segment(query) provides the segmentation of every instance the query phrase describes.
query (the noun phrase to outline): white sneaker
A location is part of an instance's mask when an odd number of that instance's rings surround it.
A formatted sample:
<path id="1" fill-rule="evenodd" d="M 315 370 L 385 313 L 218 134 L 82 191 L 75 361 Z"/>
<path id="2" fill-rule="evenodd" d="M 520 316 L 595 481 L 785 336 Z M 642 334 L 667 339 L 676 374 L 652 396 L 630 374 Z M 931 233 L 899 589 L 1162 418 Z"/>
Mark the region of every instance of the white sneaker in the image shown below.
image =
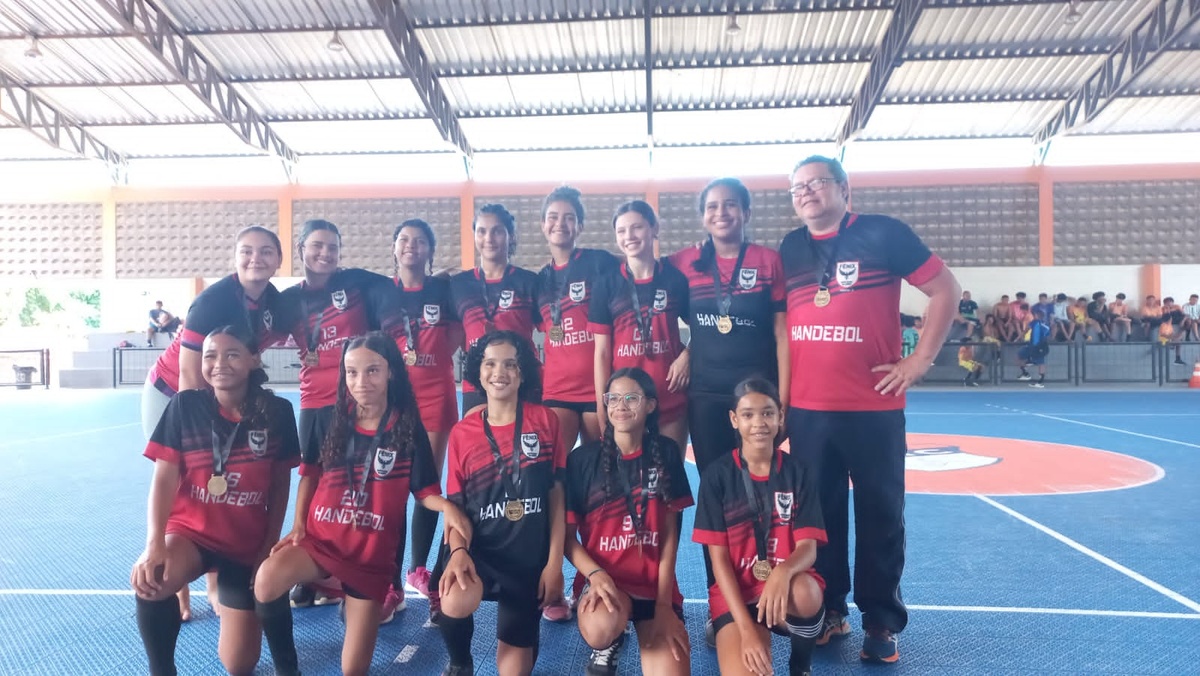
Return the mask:
<path id="1" fill-rule="evenodd" d="M 1018 376 L 1017 380 L 1020 381 L 1028 381 L 1032 380 L 1032 376 L 1028 374 L 1022 374 Z"/>
<path id="2" fill-rule="evenodd" d="M 1032 382 L 1034 383 L 1030 383 L 1029 387 L 1039 389 L 1044 389 L 1045 387 L 1044 383 L 1038 382 Z"/>

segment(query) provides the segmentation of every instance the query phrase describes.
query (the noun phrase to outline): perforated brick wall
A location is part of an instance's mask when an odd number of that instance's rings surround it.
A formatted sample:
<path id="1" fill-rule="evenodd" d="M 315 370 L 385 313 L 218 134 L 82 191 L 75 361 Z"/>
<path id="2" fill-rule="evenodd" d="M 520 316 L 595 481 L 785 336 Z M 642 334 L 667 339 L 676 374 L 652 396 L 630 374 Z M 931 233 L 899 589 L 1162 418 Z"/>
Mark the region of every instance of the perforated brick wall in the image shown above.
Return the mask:
<path id="1" fill-rule="evenodd" d="M 277 232 L 278 204 L 275 200 L 122 202 L 116 205 L 116 250 L 117 277 L 124 278 L 216 277 L 230 274 L 233 270 L 234 235 L 248 225 L 260 225 Z M 286 269 L 278 274 L 287 275 Z"/>
<path id="2" fill-rule="evenodd" d="M 393 274 L 395 267 L 392 251 L 392 234 L 399 223 L 411 218 L 419 218 L 429 223 L 437 240 L 434 264 L 435 271 L 444 268 L 459 269 L 461 265 L 460 199 L 456 197 L 413 199 L 391 198 L 369 199 L 324 199 L 298 200 L 293 203 L 293 248 L 297 245 L 304 221 L 313 218 L 322 218 L 335 224 L 343 236 L 342 267 L 359 267 L 389 276 Z M 293 274 L 303 276 L 303 266 L 298 255 L 293 258 Z"/>
<path id="3" fill-rule="evenodd" d="M 707 237 L 699 207 L 699 193 L 664 192 L 659 194 L 659 215 L 662 226 L 660 233 L 660 243 L 662 254 L 668 255 L 702 240 Z M 751 191 L 751 218 L 746 229 L 747 237 L 755 243 L 776 249 L 783 237 L 792 229 L 799 226 L 791 206 L 790 197 L 785 191 Z"/>
<path id="4" fill-rule="evenodd" d="M 512 260 L 514 264 L 537 272 L 549 261 L 549 253 L 541 228 L 541 212 L 544 195 L 518 195 L 514 196 L 482 196 L 475 199 L 476 212 L 488 203 L 501 203 L 513 215 L 516 222 L 517 248 Z M 620 195 L 606 194 L 580 196 L 585 209 L 584 230 L 578 242 L 579 246 L 617 252 L 611 225 L 612 214 L 621 203 L 633 199 L 646 199 L 644 194 L 629 193 Z M 473 247 L 473 242 L 464 243 Z"/>
<path id="5" fill-rule="evenodd" d="M 1073 265 L 1163 263 L 1167 264 L 1200 262 L 1200 181 L 1194 180 L 1057 183 L 1054 188 L 1055 264 Z"/>
<path id="6" fill-rule="evenodd" d="M 0 277 L 58 277 L 99 278 L 102 274 L 102 205 L 98 203 L 41 203 L 37 204 L 0 204 Z"/>

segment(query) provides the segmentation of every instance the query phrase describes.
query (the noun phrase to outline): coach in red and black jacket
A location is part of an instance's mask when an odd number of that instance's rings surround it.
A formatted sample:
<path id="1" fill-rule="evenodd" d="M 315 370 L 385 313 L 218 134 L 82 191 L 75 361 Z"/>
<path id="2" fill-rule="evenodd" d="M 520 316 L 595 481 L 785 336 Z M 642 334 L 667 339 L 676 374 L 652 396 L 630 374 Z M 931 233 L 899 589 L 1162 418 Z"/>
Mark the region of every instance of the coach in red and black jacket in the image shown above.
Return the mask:
<path id="1" fill-rule="evenodd" d="M 849 633 L 845 599 L 851 588 L 847 536 L 848 474 L 855 485 L 856 561 L 869 563 L 855 572 L 854 593 L 866 632 L 861 657 L 867 661 L 895 662 L 899 657 L 896 636 L 908 622 L 899 587 L 905 552 L 904 506 L 905 390 L 929 370 L 956 314 L 960 285 L 941 259 L 930 252 L 908 225 L 887 216 L 851 213 L 848 209 L 850 191 L 847 175 L 837 160 L 813 155 L 799 163 L 791 176 L 791 191 L 794 209 L 804 225 L 787 235 L 779 247 L 786 277 L 791 389 L 787 428 L 795 456 L 817 470 L 822 509 L 827 525 L 829 545 L 820 550 L 815 567 L 825 580 L 826 629 L 818 644 Z M 913 355 L 901 359 L 899 301 L 902 278 L 930 297 L 923 338 Z"/>

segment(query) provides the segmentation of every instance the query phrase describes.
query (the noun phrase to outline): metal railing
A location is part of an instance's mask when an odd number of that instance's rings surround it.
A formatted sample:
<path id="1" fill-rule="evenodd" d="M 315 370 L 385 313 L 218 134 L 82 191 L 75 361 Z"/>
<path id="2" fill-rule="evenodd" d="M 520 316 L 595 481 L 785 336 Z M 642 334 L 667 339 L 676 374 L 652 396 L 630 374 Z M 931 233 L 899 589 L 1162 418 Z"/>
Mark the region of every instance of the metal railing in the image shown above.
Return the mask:
<path id="1" fill-rule="evenodd" d="M 40 349 L 38 350 L 8 350 L 0 351 L 0 387 L 13 387 L 24 390 L 40 387 L 50 389 L 50 349 Z"/>
<path id="2" fill-rule="evenodd" d="M 1161 385 L 1190 381 L 1196 361 L 1200 361 L 1200 343 L 1191 342 L 1163 345 L 1157 342 L 1071 342 L 1067 343 L 1052 343 L 1046 358 L 1046 382 L 1079 386 L 1093 384 L 1130 384 Z M 974 349 L 976 361 L 984 365 L 983 382 L 997 385 L 1017 382 L 1020 375 L 1019 352 L 1023 344 L 1012 343 L 999 346 L 987 343 L 966 343 Z M 931 384 L 957 383 L 963 381 L 967 371 L 958 365 L 958 350 L 963 343 L 947 343 L 941 350 L 923 382 Z M 1027 367 L 1031 374 L 1036 374 L 1036 365 Z M 1175 363 L 1177 353 L 1183 364 Z"/>
<path id="3" fill-rule="evenodd" d="M 144 382 L 150 369 L 165 350 L 161 348 L 138 347 L 122 348 L 113 348 L 112 374 L 114 387 L 125 385 L 139 385 Z M 262 359 L 264 368 L 267 372 L 270 384 L 283 385 L 299 385 L 299 373 L 301 366 L 296 348 L 274 347 L 263 350 Z"/>

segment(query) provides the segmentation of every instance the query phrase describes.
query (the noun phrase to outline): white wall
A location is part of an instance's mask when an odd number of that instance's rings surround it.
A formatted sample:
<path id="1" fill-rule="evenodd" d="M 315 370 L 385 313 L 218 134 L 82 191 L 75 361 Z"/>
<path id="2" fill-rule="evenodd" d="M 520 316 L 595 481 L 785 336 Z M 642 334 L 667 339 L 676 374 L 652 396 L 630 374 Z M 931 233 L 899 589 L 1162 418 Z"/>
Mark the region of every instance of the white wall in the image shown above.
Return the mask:
<path id="1" fill-rule="evenodd" d="M 1194 264 L 1190 265 L 1181 264 L 1177 265 L 1163 265 L 1161 278 L 1162 296 L 1172 296 L 1179 303 L 1186 303 L 1189 295 L 1194 294 L 1200 294 L 1200 265 Z"/>
<path id="2" fill-rule="evenodd" d="M 961 267 L 952 269 L 963 289 L 971 292 L 974 300 L 985 310 L 1007 293 L 1012 299 L 1017 291 L 1025 291 L 1031 303 L 1036 302 L 1038 294 L 1044 292 L 1053 295 L 1061 292 L 1073 297 L 1085 296 L 1090 298 L 1095 291 L 1104 291 L 1110 300 L 1119 292 L 1124 292 L 1136 309 L 1143 294 L 1140 281 L 1141 265 L 1123 265 L 1118 266 L 980 267 Z M 916 288 L 904 283 L 901 296 L 901 310 L 908 314 L 921 315 L 926 303 L 925 296 Z M 1200 266 L 1164 266 L 1163 291 L 1168 290 L 1166 267 L 1193 268 L 1193 279 L 1200 275 Z"/>

